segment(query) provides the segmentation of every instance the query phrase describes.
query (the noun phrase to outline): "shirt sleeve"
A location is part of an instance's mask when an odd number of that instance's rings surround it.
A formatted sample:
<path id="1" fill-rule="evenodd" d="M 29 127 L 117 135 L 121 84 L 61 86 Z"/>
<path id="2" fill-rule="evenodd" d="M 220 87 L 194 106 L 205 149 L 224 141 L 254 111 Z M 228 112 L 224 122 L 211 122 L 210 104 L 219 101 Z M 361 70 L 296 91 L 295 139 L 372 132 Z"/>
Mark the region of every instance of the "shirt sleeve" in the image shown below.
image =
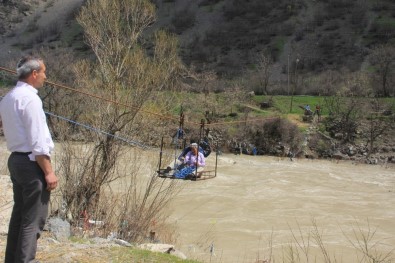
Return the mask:
<path id="1" fill-rule="evenodd" d="M 191 154 L 190 153 L 192 152 L 188 152 L 185 157 L 184 162 L 184 163 L 189 165 L 189 163 L 191 158 Z"/>
<path id="2" fill-rule="evenodd" d="M 27 139 L 30 146 L 31 146 L 33 158 L 35 161 L 35 156 L 40 155 L 45 155 L 50 156 L 50 152 L 51 148 L 52 140 L 50 136 L 46 120 L 45 114 L 42 108 L 42 104 L 41 100 L 37 97 L 37 99 L 30 100 L 26 106 L 25 110 L 22 112 L 21 116 L 22 122 L 25 127 L 27 134 Z"/>
<path id="3" fill-rule="evenodd" d="M 205 166 L 205 158 L 203 154 L 201 153 L 199 153 L 199 155 L 198 162 L 199 166 Z"/>

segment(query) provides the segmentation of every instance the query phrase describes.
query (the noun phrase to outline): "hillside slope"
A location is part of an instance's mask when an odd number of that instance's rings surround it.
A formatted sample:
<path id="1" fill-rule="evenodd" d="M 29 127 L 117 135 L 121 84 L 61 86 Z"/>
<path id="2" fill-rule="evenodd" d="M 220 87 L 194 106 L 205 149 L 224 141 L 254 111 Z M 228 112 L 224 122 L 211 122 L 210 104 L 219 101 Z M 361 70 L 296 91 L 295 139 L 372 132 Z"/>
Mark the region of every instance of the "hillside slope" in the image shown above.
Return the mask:
<path id="1" fill-rule="evenodd" d="M 258 53 L 265 53 L 272 59 L 275 79 L 281 81 L 287 78 L 287 69 L 295 67 L 295 62 L 298 61 L 298 71 L 305 73 L 344 69 L 354 71 L 360 69 L 374 45 L 389 43 L 395 45 L 395 2 L 391 0 L 366 1 L 362 0 L 243 0 L 151 0 L 157 6 L 158 14 L 157 22 L 153 25 L 152 30 L 163 28 L 177 34 L 180 40 L 180 54 L 186 64 L 195 66 L 199 69 L 212 70 L 225 77 L 239 76 L 247 70 L 257 68 Z M 83 0 L 62 1 L 58 0 L 4 0 L 0 7 L 0 45 L 2 59 L 14 57 L 8 53 L 20 53 L 37 46 L 66 47 L 78 52 L 85 52 L 87 48 L 83 43 L 82 31 L 75 21 L 75 15 Z"/>
<path id="2" fill-rule="evenodd" d="M 390 0 L 369 1 L 353 0 L 346 1 L 340 0 L 325 1 L 321 0 L 268 0 L 264 1 L 256 0 L 241 1 L 233 0 L 201 0 L 197 1 L 165 0 L 156 0 L 159 12 L 158 26 L 165 27 L 179 35 L 182 43 L 182 54 L 186 63 L 212 69 L 224 75 L 238 74 L 246 69 L 254 67 L 257 63 L 257 53 L 264 52 L 270 55 L 272 59 L 280 65 L 279 69 L 283 71 L 289 60 L 294 61 L 299 58 L 299 69 L 307 72 L 346 68 L 352 70 L 360 69 L 362 63 L 374 45 L 386 43 L 395 43 L 395 2 Z"/>
<path id="3" fill-rule="evenodd" d="M 38 0 L 27 0 L 19 1 L 7 0 L 5 4 L 0 4 L 0 59 L 2 67 L 10 64 L 10 61 L 17 59 L 23 54 L 29 53 L 32 50 L 36 50 L 42 48 L 68 48 L 72 47 L 72 51 L 78 51 L 79 47 L 83 46 L 82 31 L 79 27 L 76 30 L 75 14 L 85 0 L 70 0 L 66 1 L 54 0 L 36 1 Z"/>

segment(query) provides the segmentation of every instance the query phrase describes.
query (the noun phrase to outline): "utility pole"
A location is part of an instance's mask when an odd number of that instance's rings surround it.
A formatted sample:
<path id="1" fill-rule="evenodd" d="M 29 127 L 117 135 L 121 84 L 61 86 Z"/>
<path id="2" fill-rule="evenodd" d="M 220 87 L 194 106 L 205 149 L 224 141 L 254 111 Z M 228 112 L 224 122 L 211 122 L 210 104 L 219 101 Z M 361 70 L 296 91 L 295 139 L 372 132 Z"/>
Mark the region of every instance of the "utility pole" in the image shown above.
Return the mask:
<path id="1" fill-rule="evenodd" d="M 288 59 L 287 74 L 287 91 L 289 97 L 289 87 L 290 81 L 289 70 L 289 66 L 290 54 L 288 54 Z"/>
<path id="2" fill-rule="evenodd" d="M 292 88 L 291 100 L 290 107 L 290 113 L 292 112 L 293 100 L 294 92 L 297 86 L 297 67 L 299 60 L 297 57 L 295 64 L 295 77 L 294 84 Z"/>

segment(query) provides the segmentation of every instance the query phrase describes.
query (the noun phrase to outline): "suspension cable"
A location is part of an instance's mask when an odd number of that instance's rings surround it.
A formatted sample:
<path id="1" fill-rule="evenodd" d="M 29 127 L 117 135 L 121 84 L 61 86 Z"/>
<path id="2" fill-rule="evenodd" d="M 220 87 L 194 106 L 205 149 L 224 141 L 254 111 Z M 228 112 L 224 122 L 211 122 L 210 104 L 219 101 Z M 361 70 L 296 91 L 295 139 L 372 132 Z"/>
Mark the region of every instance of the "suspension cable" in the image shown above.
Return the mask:
<path id="1" fill-rule="evenodd" d="M 101 100 L 117 105 L 122 106 L 129 108 L 136 109 L 144 113 L 150 114 L 164 119 L 170 120 L 177 121 L 177 118 L 173 116 L 166 116 L 162 114 L 146 110 L 143 110 L 137 107 L 120 102 L 106 98 L 101 97 L 97 95 L 86 92 L 60 84 L 59 84 L 46 80 L 45 83 L 60 88 L 68 90 Z M 214 126 L 230 125 L 237 124 L 253 122 L 265 121 L 276 118 L 278 117 L 268 117 L 264 118 L 258 118 L 245 120 L 235 121 L 224 122 L 210 123 L 204 124 L 209 127 Z M 0 70 L 13 74 L 16 74 L 16 71 L 0 66 Z M 198 125 L 202 123 L 190 121 L 185 122 L 194 125 Z M 184 115 L 182 118 L 182 123 L 184 126 Z"/>
<path id="2" fill-rule="evenodd" d="M 137 107 L 120 102 L 106 98 L 104 98 L 100 96 L 86 92 L 73 88 L 69 87 L 65 85 L 59 84 L 46 80 L 45 83 L 46 83 L 53 86 L 71 91 L 85 95 L 89 97 L 91 97 L 105 101 L 117 105 L 137 110 L 139 110 L 144 113 L 146 113 L 157 116 L 161 118 L 177 121 L 177 118 L 176 118 L 172 116 L 166 116 L 159 113 L 154 112 L 145 110 L 142 110 Z M 16 74 L 15 70 L 8 69 L 0 66 L 0 69 L 9 73 Z"/>

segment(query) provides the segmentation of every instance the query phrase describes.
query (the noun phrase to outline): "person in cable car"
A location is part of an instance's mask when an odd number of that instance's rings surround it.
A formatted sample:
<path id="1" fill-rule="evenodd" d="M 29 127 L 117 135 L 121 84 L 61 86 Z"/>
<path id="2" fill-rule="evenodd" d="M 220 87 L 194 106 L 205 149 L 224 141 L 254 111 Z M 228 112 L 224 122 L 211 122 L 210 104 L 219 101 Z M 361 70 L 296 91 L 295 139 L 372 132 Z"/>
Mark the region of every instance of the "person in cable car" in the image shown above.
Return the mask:
<path id="1" fill-rule="evenodd" d="M 198 173 L 202 171 L 204 169 L 205 163 L 205 158 L 203 154 L 204 153 L 199 152 L 198 149 L 198 144 L 193 142 L 190 146 L 190 151 L 186 154 L 184 159 L 183 162 L 184 166 L 180 170 L 176 170 L 173 176 L 176 178 L 180 179 L 184 179 L 192 175 L 197 171 Z"/>

